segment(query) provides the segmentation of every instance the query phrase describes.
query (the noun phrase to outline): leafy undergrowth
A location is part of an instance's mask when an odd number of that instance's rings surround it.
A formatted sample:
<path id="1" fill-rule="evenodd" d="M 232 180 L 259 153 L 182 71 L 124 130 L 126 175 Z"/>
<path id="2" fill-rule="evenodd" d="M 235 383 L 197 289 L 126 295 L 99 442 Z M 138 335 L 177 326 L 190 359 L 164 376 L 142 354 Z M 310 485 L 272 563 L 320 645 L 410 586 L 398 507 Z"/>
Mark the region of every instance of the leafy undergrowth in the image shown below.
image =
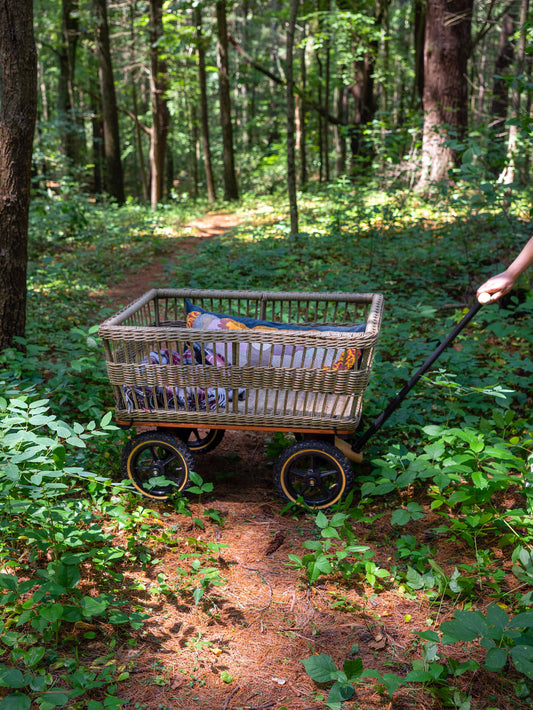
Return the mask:
<path id="1" fill-rule="evenodd" d="M 505 307 L 485 307 L 366 448 L 353 494 L 334 510 L 312 514 L 288 509 L 274 496 L 271 480 L 272 459 L 290 442 L 279 434 L 266 438 L 252 432 L 228 434 L 216 451 L 197 459 L 196 492 L 167 504 L 140 500 L 118 483 L 118 460 L 129 435 L 110 424 L 110 390 L 95 326 L 114 304 L 104 298 L 119 274 L 147 268 L 147 262 L 169 252 L 167 239 L 189 215 L 170 209 L 152 215 L 131 205 L 120 211 L 66 199 L 59 205 L 37 203 L 31 254 L 29 323 L 25 354 L 9 349 L 0 356 L 0 483 L 4 500 L 1 531 L 0 710 L 38 708 L 273 708 L 387 708 L 512 708 L 530 706 L 533 675 L 533 624 L 531 350 L 531 290 L 525 277 Z M 168 285 L 252 289 L 373 291 L 385 293 L 386 307 L 382 335 L 365 404 L 366 420 L 371 421 L 464 313 L 479 282 L 512 256 L 526 237 L 525 195 L 503 206 L 494 187 L 435 196 L 430 203 L 400 191 L 385 194 L 340 183 L 301 198 L 301 234 L 290 239 L 283 204 L 241 205 L 250 222 L 230 234 L 204 242 L 193 258 L 175 261 Z"/>

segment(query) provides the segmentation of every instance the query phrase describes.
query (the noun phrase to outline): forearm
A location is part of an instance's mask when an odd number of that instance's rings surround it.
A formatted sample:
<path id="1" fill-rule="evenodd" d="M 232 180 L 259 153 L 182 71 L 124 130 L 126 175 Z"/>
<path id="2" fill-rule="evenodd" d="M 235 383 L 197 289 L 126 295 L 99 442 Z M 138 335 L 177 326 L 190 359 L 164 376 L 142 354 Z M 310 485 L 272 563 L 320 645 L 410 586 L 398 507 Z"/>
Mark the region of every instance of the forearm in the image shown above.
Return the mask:
<path id="1" fill-rule="evenodd" d="M 527 243 L 520 253 L 507 269 L 507 273 L 515 280 L 533 264 L 533 236 Z"/>
<path id="2" fill-rule="evenodd" d="M 527 268 L 533 264 L 533 236 L 527 243 L 519 254 L 505 271 L 492 277 L 478 288 L 477 293 L 479 299 L 481 293 L 489 293 L 491 296 L 491 300 L 495 301 L 508 292 L 513 288 L 515 282 L 521 274 L 527 270 Z"/>

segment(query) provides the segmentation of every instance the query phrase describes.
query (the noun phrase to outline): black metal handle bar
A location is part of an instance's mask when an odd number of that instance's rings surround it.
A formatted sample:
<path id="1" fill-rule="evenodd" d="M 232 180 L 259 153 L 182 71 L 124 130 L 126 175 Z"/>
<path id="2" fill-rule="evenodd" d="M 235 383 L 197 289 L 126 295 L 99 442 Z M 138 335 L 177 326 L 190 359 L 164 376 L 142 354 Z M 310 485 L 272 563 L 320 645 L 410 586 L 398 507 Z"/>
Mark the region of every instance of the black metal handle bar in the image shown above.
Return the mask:
<path id="1" fill-rule="evenodd" d="M 398 393 L 387 405 L 383 411 L 374 421 L 366 431 L 359 437 L 355 441 L 352 445 L 352 450 L 356 453 L 360 453 L 365 445 L 369 440 L 383 425 L 390 416 L 400 405 L 406 397 L 409 392 L 455 338 L 478 312 L 483 305 L 477 301 L 465 315 L 462 319 L 427 359 L 417 372 L 410 379 Z"/>

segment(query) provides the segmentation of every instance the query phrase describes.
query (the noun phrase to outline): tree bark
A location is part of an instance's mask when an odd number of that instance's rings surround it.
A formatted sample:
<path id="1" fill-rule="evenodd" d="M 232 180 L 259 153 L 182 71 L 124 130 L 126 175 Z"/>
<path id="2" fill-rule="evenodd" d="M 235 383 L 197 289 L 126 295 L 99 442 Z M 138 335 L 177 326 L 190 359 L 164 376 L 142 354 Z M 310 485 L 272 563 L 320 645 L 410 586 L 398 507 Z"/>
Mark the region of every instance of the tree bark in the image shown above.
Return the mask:
<path id="1" fill-rule="evenodd" d="M 0 118 L 0 256 L 0 351 L 12 345 L 15 337 L 23 337 L 25 333 L 27 288 L 26 284 L 28 225 L 32 149 L 37 107 L 37 61 L 33 30 L 33 0 L 1 0 L 0 5 L 0 65 L 1 87 Z"/>
<path id="2" fill-rule="evenodd" d="M 118 115 L 114 81 L 109 38 L 109 31 L 107 13 L 107 0 L 94 0 L 94 7 L 96 19 L 96 46 L 99 69 L 99 77 L 102 102 L 104 149 L 104 185 L 106 192 L 116 199 L 117 203 L 121 205 L 125 200 L 123 173 L 120 150 L 120 141 Z"/>
<path id="3" fill-rule="evenodd" d="M 204 164 L 208 197 L 209 204 L 215 203 L 216 198 L 216 193 L 214 179 L 210 142 L 208 112 L 207 85 L 206 77 L 205 50 L 202 32 L 202 17 L 200 5 L 195 10 L 196 35 L 197 39 L 198 63 L 198 72 L 200 92 L 201 129 L 204 159 Z"/>
<path id="4" fill-rule="evenodd" d="M 235 171 L 232 122 L 231 117 L 231 108 L 228 53 L 228 37 L 226 15 L 226 0 L 217 0 L 216 5 L 217 27 L 217 57 L 219 84 L 220 112 L 220 118 L 223 142 L 224 192 L 224 198 L 230 201 L 238 199 L 238 189 Z"/>
<path id="5" fill-rule="evenodd" d="M 456 159 L 456 151 L 446 143 L 451 138 L 461 138 L 467 126 L 468 110 L 467 101 L 468 97 L 467 66 L 471 43 L 471 25 L 473 0 L 427 0 L 427 10 L 424 55 L 424 123 L 422 153 L 422 170 L 417 188 L 424 191 L 431 182 L 443 180 Z"/>
<path id="6" fill-rule="evenodd" d="M 165 175 L 165 159 L 170 115 L 165 95 L 167 88 L 166 63 L 160 57 L 159 42 L 163 35 L 162 8 L 163 0 L 150 0 L 149 6 L 150 28 L 150 88 L 152 108 L 152 122 L 150 152 L 151 191 L 151 205 L 154 210 L 158 203 L 162 201 L 164 193 Z"/>
<path id="7" fill-rule="evenodd" d="M 290 17 L 287 29 L 286 46 L 286 78 L 287 90 L 286 94 L 287 98 L 287 176 L 290 216 L 290 236 L 294 238 L 297 236 L 299 229 L 298 210 L 296 184 L 295 136 L 295 104 L 293 70 L 293 53 L 295 28 L 300 0 L 292 0 L 291 5 Z"/>

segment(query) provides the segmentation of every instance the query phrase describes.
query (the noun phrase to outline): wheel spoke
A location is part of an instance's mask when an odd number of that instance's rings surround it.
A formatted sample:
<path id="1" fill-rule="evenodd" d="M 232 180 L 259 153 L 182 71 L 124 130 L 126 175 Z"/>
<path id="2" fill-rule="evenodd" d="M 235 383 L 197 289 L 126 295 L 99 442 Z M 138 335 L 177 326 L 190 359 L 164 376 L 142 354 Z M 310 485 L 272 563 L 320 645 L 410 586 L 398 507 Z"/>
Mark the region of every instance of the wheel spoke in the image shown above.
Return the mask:
<path id="1" fill-rule="evenodd" d="M 178 458 L 178 454 L 174 452 L 169 452 L 169 456 L 166 457 L 168 458 L 163 459 L 163 458 L 159 460 L 159 464 L 164 467 L 168 466 L 170 463 Z"/>
<path id="2" fill-rule="evenodd" d="M 190 440 L 192 437 L 192 442 L 194 446 L 194 443 L 198 444 L 201 442 L 202 438 L 199 433 L 198 429 L 192 429 L 189 435 Z"/>

